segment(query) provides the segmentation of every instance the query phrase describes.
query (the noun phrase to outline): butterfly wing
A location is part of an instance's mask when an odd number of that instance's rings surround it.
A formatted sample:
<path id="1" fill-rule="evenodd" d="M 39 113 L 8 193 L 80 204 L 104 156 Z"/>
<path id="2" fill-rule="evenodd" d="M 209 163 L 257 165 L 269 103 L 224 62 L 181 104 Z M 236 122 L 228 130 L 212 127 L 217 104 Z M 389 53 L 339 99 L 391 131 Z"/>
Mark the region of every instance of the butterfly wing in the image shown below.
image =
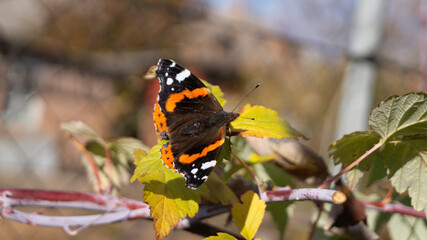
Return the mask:
<path id="1" fill-rule="evenodd" d="M 206 180 L 216 163 L 216 160 L 222 148 L 224 141 L 228 124 L 237 117 L 237 114 L 224 112 L 217 100 L 206 86 L 194 75 L 189 71 L 171 60 L 165 59 L 160 59 L 158 63 L 156 72 L 160 82 L 160 90 L 157 103 L 154 112 L 154 121 L 161 138 L 170 140 L 171 141 L 161 148 L 161 155 L 163 163 L 170 168 L 184 175 L 186 179 L 186 186 L 194 189 L 201 185 Z"/>

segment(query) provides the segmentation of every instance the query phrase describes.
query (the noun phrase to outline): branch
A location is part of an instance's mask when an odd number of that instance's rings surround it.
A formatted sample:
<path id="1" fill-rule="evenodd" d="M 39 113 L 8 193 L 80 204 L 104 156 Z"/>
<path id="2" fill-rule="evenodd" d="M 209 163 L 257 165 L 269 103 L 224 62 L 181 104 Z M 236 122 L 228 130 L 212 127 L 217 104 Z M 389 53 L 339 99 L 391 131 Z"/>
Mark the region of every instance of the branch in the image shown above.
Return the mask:
<path id="1" fill-rule="evenodd" d="M 383 212 L 392 213 L 397 213 L 425 219 L 427 214 L 423 211 L 418 211 L 412 208 L 399 203 L 392 203 L 384 204 L 381 202 L 373 202 L 363 201 L 363 203 L 367 209 L 372 209 Z"/>
<path id="2" fill-rule="evenodd" d="M 142 218 L 151 219 L 149 206 L 142 202 L 130 199 L 98 194 L 86 193 L 36 190 L 14 189 L 0 189 L 0 214 L 6 218 L 25 224 L 53 227 L 63 227 L 70 233 L 67 229 L 71 227 L 79 227 L 93 225 L 99 225 L 125 221 Z M 79 216 L 44 216 L 37 213 L 28 213 L 16 210 L 13 206 L 62 207 L 101 211 L 104 213 L 99 214 Z M 207 218 L 227 212 L 232 208 L 230 206 L 208 205 L 201 205 L 198 213 L 191 219 L 187 219 L 181 220 L 177 227 L 181 229 L 189 227 L 191 223 L 202 219 Z"/>
<path id="3" fill-rule="evenodd" d="M 143 218 L 150 219 L 150 211 L 148 205 L 140 201 L 108 195 L 89 193 L 54 191 L 15 189 L 0 189 L 0 214 L 6 218 L 21 223 L 37 226 L 60 227 L 65 229 L 67 233 L 74 234 L 92 225 L 98 225 L 107 224 Z M 309 200 L 326 202 L 340 204 L 346 200 L 345 195 L 339 191 L 324 189 L 301 189 L 279 188 L 277 190 L 271 191 L 266 191 L 261 194 L 261 198 L 267 202 Z M 102 211 L 100 214 L 77 216 L 45 216 L 41 215 L 37 212 L 33 213 L 28 213 L 16 210 L 14 206 L 62 207 Z M 213 205 L 205 205 L 201 204 L 198 213 L 192 218 L 188 218 L 181 220 L 176 228 L 179 229 L 194 229 L 193 225 L 203 219 L 212 217 L 230 211 L 231 206 Z M 400 204 L 381 204 L 369 202 L 363 202 L 366 208 L 374 209 L 385 212 L 398 213 L 422 218 L 426 217 L 425 213 L 413 209 Z M 73 231 L 69 229 L 73 227 L 80 227 L 80 229 Z"/>
<path id="4" fill-rule="evenodd" d="M 272 191 L 266 191 L 261 194 L 262 199 L 267 202 L 288 201 L 293 201 L 310 200 L 326 202 L 340 204 L 346 201 L 346 196 L 342 192 L 334 190 L 324 189 L 303 188 L 299 189 L 279 188 L 278 190 Z"/>
<path id="5" fill-rule="evenodd" d="M 32 190 L 8 189 L 0 189 L 1 215 L 8 219 L 27 224 L 54 227 L 75 227 L 89 225 L 96 225 L 105 224 L 141 218 L 150 218 L 149 206 L 141 202 L 125 198 L 119 198 L 107 195 L 71 192 Z M 102 211 L 105 213 L 92 215 L 59 217 L 57 216 L 43 216 L 36 213 L 25 213 L 12 208 L 15 206 L 29 206 L 52 207 L 56 207 L 77 208 L 81 209 Z"/>
<path id="6" fill-rule="evenodd" d="M 0 189 L 1 214 L 6 218 L 22 223 L 35 225 L 66 228 L 106 224 L 142 218 L 150 219 L 150 213 L 148 205 L 142 202 L 125 198 L 113 197 L 115 196 L 88 193 L 37 190 L 11 189 Z M 316 200 L 337 203 L 344 200 L 336 200 L 342 193 L 334 190 L 316 189 L 296 189 L 282 188 L 276 191 L 267 191 L 262 194 L 262 198 L 268 202 L 273 201 Z M 13 206 L 63 207 L 102 211 L 103 213 L 99 214 L 80 216 L 45 216 L 34 213 L 27 213 L 14 209 Z M 232 208 L 230 206 L 212 205 L 201 205 L 198 213 L 191 219 L 182 220 L 177 228 L 184 228 L 189 227 L 191 223 L 207 218 L 227 212 Z"/>

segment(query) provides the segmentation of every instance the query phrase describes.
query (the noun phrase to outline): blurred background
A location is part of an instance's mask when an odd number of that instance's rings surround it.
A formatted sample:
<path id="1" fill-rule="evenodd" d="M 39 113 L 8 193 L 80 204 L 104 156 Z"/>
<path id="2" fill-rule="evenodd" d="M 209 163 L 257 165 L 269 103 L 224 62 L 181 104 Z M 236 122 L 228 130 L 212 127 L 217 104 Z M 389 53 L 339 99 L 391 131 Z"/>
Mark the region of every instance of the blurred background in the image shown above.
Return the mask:
<path id="1" fill-rule="evenodd" d="M 396 1 L 370 0 L 355 1 L 273 0 L 269 1 L 181 0 L 97 0 L 93 1 L 71 0 L 0 0 L 0 187 L 65 190 L 70 191 L 92 191 L 80 159 L 81 154 L 58 127 L 64 121 L 79 120 L 87 124 L 107 140 L 127 136 L 139 138 L 148 146 L 154 145 L 156 140 L 152 118 L 152 110 L 158 91 L 158 80 L 144 80 L 145 72 L 161 58 L 172 58 L 200 77 L 221 87 L 228 102 L 224 108 L 229 111 L 259 82 L 262 86 L 244 102 L 262 105 L 276 110 L 294 127 L 311 139 L 303 142 L 327 159 L 327 146 L 345 133 L 366 129 L 370 109 L 388 96 L 427 90 L 427 0 Z M 59 239 L 154 239 L 151 221 L 142 220 L 90 228 L 75 237 L 68 236 L 60 229 L 33 227 L 5 220 L 0 223 L 0 239 L 43 239 L 47 237 Z M 267 239 L 278 239 L 279 233 L 266 217 L 258 236 Z M 125 197 L 141 199 L 143 186 L 135 182 L 119 193 Z M 202 239 L 183 231 L 175 231 L 168 239 Z"/>

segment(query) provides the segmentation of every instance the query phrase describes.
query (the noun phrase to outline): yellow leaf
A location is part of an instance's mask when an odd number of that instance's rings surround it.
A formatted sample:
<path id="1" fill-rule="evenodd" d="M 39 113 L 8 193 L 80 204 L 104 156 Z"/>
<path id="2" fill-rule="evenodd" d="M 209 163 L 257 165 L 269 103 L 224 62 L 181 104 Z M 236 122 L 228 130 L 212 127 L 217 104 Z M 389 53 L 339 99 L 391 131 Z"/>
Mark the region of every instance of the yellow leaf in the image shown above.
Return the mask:
<path id="1" fill-rule="evenodd" d="M 135 159 L 134 164 L 138 165 L 137 166 L 132 177 L 130 181 L 132 182 L 136 180 L 138 178 L 142 183 L 144 180 L 144 176 L 146 175 L 154 172 L 154 169 L 158 169 L 159 172 L 162 164 L 160 158 L 160 148 L 169 141 L 165 140 L 160 142 L 157 145 L 153 146 L 149 153 L 146 156 L 146 153 L 139 149 L 134 151 Z"/>
<path id="2" fill-rule="evenodd" d="M 198 212 L 199 207 L 198 202 L 200 202 L 200 196 L 196 192 L 185 187 L 185 181 L 181 178 L 166 178 L 167 184 L 157 181 L 153 181 L 145 185 L 144 192 L 144 200 L 150 207 L 150 211 L 156 233 L 156 239 L 162 239 L 168 235 L 171 229 L 177 225 L 180 219 L 186 218 L 187 216 L 192 217 Z"/>
<path id="3" fill-rule="evenodd" d="M 209 193 L 206 198 L 208 202 L 216 203 L 220 203 L 223 205 L 230 205 L 234 203 L 238 203 L 239 201 L 235 194 L 231 190 L 224 181 L 219 178 L 214 172 L 212 172 L 209 177 L 205 184 L 207 187 L 209 191 Z"/>
<path id="4" fill-rule="evenodd" d="M 148 154 L 143 150 L 141 149 L 135 149 L 134 154 L 135 158 L 134 165 L 138 166 L 139 161 Z M 130 181 L 132 182 L 137 179 L 135 178 L 137 177 L 131 177 L 134 178 L 134 179 Z"/>
<path id="5" fill-rule="evenodd" d="M 226 100 L 227 99 L 223 98 L 224 93 L 221 90 L 219 86 L 211 84 L 204 80 L 202 80 L 202 81 L 215 97 L 217 99 L 221 106 L 224 106 L 226 102 Z"/>
<path id="6" fill-rule="evenodd" d="M 242 204 L 233 204 L 232 213 L 233 218 L 236 225 L 239 229 L 243 237 L 250 240 L 253 239 L 262 221 L 265 211 L 266 205 L 264 201 L 259 199 L 258 195 L 252 191 L 248 191 L 241 196 Z"/>
<path id="7" fill-rule="evenodd" d="M 134 175 L 131 180 L 137 179 L 144 184 L 144 200 L 150 207 L 150 211 L 153 221 L 157 239 L 161 239 L 168 235 L 171 228 L 176 226 L 180 219 L 186 218 L 187 216 L 192 217 L 198 212 L 200 199 L 201 194 L 205 194 L 207 190 L 206 186 L 202 186 L 197 190 L 192 190 L 185 187 L 185 182 L 184 177 L 165 166 L 164 166 L 160 158 L 160 149 L 168 141 L 162 141 L 153 147 L 146 157 L 139 151 L 135 151 L 136 162 L 137 164 Z"/>
<path id="8" fill-rule="evenodd" d="M 271 109 L 266 108 L 262 106 L 252 106 L 248 103 L 243 109 L 237 119 L 231 123 L 231 128 L 239 130 L 245 130 L 240 134 L 244 137 L 247 136 L 262 137 L 282 138 L 284 137 L 291 138 L 306 137 L 301 133 L 291 127 L 289 123 L 279 116 L 277 112 Z"/>
<path id="9" fill-rule="evenodd" d="M 248 160 L 249 160 L 248 162 L 252 164 L 259 163 L 267 162 L 272 160 L 278 157 L 278 154 L 273 154 L 262 156 L 259 155 L 255 153 L 251 154 L 251 155 Z"/>
<path id="10" fill-rule="evenodd" d="M 226 233 L 218 233 L 218 236 L 211 236 L 204 239 L 205 240 L 238 240 L 235 237 L 230 235 Z"/>

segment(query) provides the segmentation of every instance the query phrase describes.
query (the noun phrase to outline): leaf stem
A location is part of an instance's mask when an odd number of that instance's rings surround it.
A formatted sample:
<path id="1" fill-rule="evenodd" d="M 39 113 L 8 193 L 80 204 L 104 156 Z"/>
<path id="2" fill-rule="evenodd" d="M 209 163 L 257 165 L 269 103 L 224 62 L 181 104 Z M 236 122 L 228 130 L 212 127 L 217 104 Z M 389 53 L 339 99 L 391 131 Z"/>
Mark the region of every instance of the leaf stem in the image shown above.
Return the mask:
<path id="1" fill-rule="evenodd" d="M 256 182 L 259 188 L 262 184 L 256 176 L 252 169 L 238 156 L 237 155 L 232 149 L 231 152 L 231 153 L 239 162 L 248 172 L 251 176 Z"/>
<path id="2" fill-rule="evenodd" d="M 107 166 L 108 182 L 108 186 L 106 190 L 106 193 L 110 194 L 114 183 L 113 182 L 113 165 L 111 157 L 110 150 L 107 145 L 106 147 L 105 145 L 105 154 L 107 161 Z"/>
<path id="3" fill-rule="evenodd" d="M 68 132 L 66 132 L 66 135 L 79 150 L 85 154 L 91 166 L 97 180 L 98 190 L 99 192 L 103 192 L 102 182 L 101 181 L 99 173 L 93 158 L 86 148 L 78 141 L 78 139 Z"/>
<path id="4" fill-rule="evenodd" d="M 339 173 L 328 179 L 320 186 L 317 188 L 322 189 L 326 187 L 341 176 L 345 173 L 351 169 L 355 166 L 359 164 L 359 163 L 373 152 L 383 145 L 384 141 L 381 141 L 376 144 L 370 149 L 352 163 L 339 172 Z"/>

